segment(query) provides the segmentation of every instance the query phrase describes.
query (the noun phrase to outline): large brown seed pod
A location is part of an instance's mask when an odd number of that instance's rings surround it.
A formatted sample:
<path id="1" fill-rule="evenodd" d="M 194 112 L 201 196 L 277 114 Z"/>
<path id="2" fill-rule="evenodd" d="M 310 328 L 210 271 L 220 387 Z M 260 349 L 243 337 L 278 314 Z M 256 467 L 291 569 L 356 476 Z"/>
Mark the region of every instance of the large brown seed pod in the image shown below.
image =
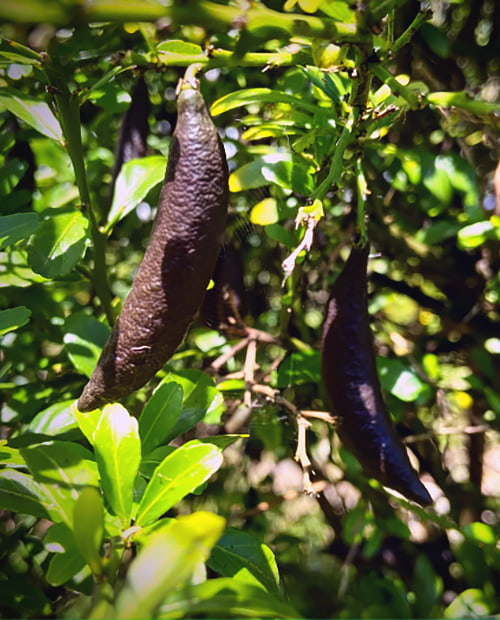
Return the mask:
<path id="1" fill-rule="evenodd" d="M 353 247 L 344 268 L 333 284 L 326 308 L 322 337 L 322 375 L 332 410 L 340 419 L 337 430 L 342 442 L 356 457 L 368 475 L 421 505 L 432 504 L 432 499 L 410 463 L 407 452 L 397 432 L 384 403 L 377 372 L 367 304 L 367 267 L 369 248 L 368 243 L 363 247 Z"/>
<path id="2" fill-rule="evenodd" d="M 120 315 L 104 348 L 97 365 L 78 402 L 80 411 L 90 411 L 108 402 L 116 401 L 145 385 L 173 354 L 182 341 L 189 326 L 203 300 L 214 269 L 226 222 L 228 195 L 228 170 L 223 146 L 196 83 L 192 81 L 181 81 L 177 102 L 178 119 L 172 140 L 164 184 L 161 191 L 157 215 L 148 246 Z"/>

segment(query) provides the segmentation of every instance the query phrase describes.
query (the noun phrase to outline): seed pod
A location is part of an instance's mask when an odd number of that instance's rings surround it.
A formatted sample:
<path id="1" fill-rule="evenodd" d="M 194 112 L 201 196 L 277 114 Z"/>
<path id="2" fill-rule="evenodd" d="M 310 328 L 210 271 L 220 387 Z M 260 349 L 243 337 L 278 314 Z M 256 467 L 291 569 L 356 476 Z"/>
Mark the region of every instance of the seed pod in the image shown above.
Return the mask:
<path id="1" fill-rule="evenodd" d="M 123 164 L 135 158 L 140 158 L 145 156 L 147 151 L 147 139 L 149 132 L 148 116 L 150 112 L 151 106 L 147 86 L 143 76 L 140 76 L 131 95 L 131 103 L 124 115 L 120 129 L 120 132 L 115 154 L 115 161 L 112 173 L 112 179 L 110 185 L 110 194 L 112 195 L 116 179 L 120 171 Z"/>
<path id="2" fill-rule="evenodd" d="M 245 289 L 243 279 L 243 267 L 240 253 L 234 245 L 227 243 L 220 252 L 212 278 L 214 283 L 213 287 L 208 290 L 199 311 L 199 317 L 204 324 L 230 337 L 246 337 L 247 329 L 241 315 L 246 312 L 245 301 Z"/>
<path id="3" fill-rule="evenodd" d="M 120 399 L 145 385 L 173 354 L 181 342 L 203 299 L 214 269 L 226 221 L 228 194 L 228 169 L 223 146 L 196 84 L 182 80 L 177 102 L 178 118 L 172 141 L 165 179 L 160 195 L 158 211 L 148 246 L 120 315 L 95 369 L 78 402 L 80 411 L 88 411 Z"/>
<path id="4" fill-rule="evenodd" d="M 432 504 L 432 499 L 410 463 L 406 450 L 392 422 L 383 400 L 377 372 L 367 304 L 367 266 L 369 247 L 367 243 L 364 247 L 353 247 L 343 270 L 334 283 L 327 303 L 322 336 L 322 367 L 323 379 L 333 412 L 340 417 L 337 431 L 343 443 L 356 457 L 367 474 L 412 500 L 422 505 Z"/>

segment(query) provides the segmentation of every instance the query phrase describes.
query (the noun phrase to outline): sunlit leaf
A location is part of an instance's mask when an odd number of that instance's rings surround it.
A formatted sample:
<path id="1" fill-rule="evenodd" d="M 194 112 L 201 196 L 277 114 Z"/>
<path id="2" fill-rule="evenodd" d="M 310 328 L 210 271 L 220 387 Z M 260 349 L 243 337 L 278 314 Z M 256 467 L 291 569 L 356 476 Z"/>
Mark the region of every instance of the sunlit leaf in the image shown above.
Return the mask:
<path id="1" fill-rule="evenodd" d="M 32 49 L 18 42 L 5 38 L 0 39 L 0 57 L 12 62 L 16 62 L 39 63 L 41 59 L 39 53 Z"/>
<path id="2" fill-rule="evenodd" d="M 4 310 L 0 310 L 0 336 L 8 332 L 23 326 L 29 322 L 31 314 L 31 310 L 22 305 L 17 307 Z"/>
<path id="3" fill-rule="evenodd" d="M 7 444 L 7 440 L 0 440 L 0 463 L 8 467 L 18 468 L 25 469 L 26 465 L 20 453 L 18 448 L 14 448 L 8 445 Z"/>
<path id="4" fill-rule="evenodd" d="M 203 419 L 216 424 L 223 410 L 223 397 L 215 386 L 213 380 L 204 372 L 194 369 L 188 369 L 169 373 L 165 377 L 164 382 L 172 381 L 180 385 L 183 391 L 183 399 L 182 410 L 174 427 L 165 439 L 165 444 L 193 427 Z"/>
<path id="5" fill-rule="evenodd" d="M 49 435 L 58 435 L 79 427 L 78 426 L 72 410 L 73 399 L 56 403 L 38 413 L 29 424 L 28 429 L 34 433 Z"/>
<path id="6" fill-rule="evenodd" d="M 427 101 L 432 104 L 442 107 L 457 107 L 470 112 L 479 116 L 496 113 L 500 112 L 500 104 L 488 102 L 470 98 L 466 92 L 432 92 L 427 95 Z"/>
<path id="7" fill-rule="evenodd" d="M 318 9 L 322 1 L 323 0 L 298 0 L 298 3 L 300 7 L 304 12 L 309 13 L 315 13 Z"/>
<path id="8" fill-rule="evenodd" d="M 104 406 L 93 435 L 93 442 L 103 490 L 106 498 L 115 514 L 125 521 L 129 520 L 132 507 L 134 482 L 139 468 L 141 452 L 137 420 L 129 414 L 125 408 L 118 404 Z"/>
<path id="9" fill-rule="evenodd" d="M 27 464 L 35 480 L 40 484 L 47 499 L 44 505 L 53 520 L 57 522 L 63 522 L 71 526 L 73 505 L 79 494 L 80 490 L 83 486 L 98 486 L 98 474 L 96 464 L 88 450 L 79 444 L 54 440 L 22 448 L 21 453 Z"/>
<path id="10" fill-rule="evenodd" d="M 156 610 L 168 594 L 181 585 L 189 578 L 200 563 L 206 561 L 213 546 L 222 533 L 225 523 L 222 517 L 206 512 L 199 512 L 186 516 L 182 516 L 171 522 L 169 526 L 151 535 L 128 570 L 125 586 L 119 595 L 116 604 L 117 618 L 149 618 L 156 617 Z"/>
<path id="11" fill-rule="evenodd" d="M 104 508 L 101 495 L 98 490 L 92 487 L 86 487 L 81 492 L 74 506 L 73 531 L 76 544 L 81 554 L 85 559 L 91 568 L 94 574 L 99 575 L 102 573 L 101 545 L 104 533 Z"/>
<path id="12" fill-rule="evenodd" d="M 356 12 L 353 10 L 351 2 L 346 2 L 342 0 L 322 0 L 320 4 L 320 10 L 329 16 L 338 21 L 346 23 L 351 23 L 356 21 Z"/>
<path id="13" fill-rule="evenodd" d="M 38 98 L 26 94 L 7 87 L 2 87 L 0 90 L 0 107 L 8 110 L 18 118 L 26 123 L 44 135 L 52 139 L 62 143 L 63 139 L 61 129 L 58 121 L 53 114 L 49 106 Z"/>
<path id="14" fill-rule="evenodd" d="M 382 387 L 390 392 L 401 400 L 407 402 L 413 402 L 421 395 L 427 392 L 427 387 L 414 372 L 400 360 L 378 357 L 377 362 Z"/>
<path id="15" fill-rule="evenodd" d="M 301 99 L 301 98 L 286 94 L 281 91 L 267 88 L 252 88 L 254 89 L 237 90 L 222 97 L 211 105 L 211 114 L 215 116 L 239 107 L 259 103 L 285 103 L 297 108 L 313 112 L 315 114 L 321 111 L 318 107 Z"/>
<path id="16" fill-rule="evenodd" d="M 186 41 L 180 40 L 169 40 L 161 43 L 157 45 L 157 50 L 162 53 L 168 54 L 181 55 L 201 55 L 203 52 L 202 48 L 198 45 Z"/>
<path id="17" fill-rule="evenodd" d="M 162 619 L 197 616 L 219 618 L 227 617 L 240 618 L 301 618 L 300 614 L 287 602 L 274 596 L 259 586 L 229 578 L 221 578 L 217 579 L 211 579 L 199 584 L 194 585 L 170 595 L 161 606 L 157 617 Z"/>
<path id="18" fill-rule="evenodd" d="M 462 248 L 472 248 L 480 246 L 489 239 L 500 239 L 500 226 L 496 227 L 492 220 L 484 220 L 461 228 L 458 232 L 458 239 Z"/>
<path id="19" fill-rule="evenodd" d="M 169 437 L 172 430 L 175 426 L 181 412 L 183 399 L 183 391 L 182 386 L 175 382 L 163 380 L 158 386 L 144 408 L 139 419 L 139 433 L 141 438 L 143 455 L 146 455 L 158 446 L 164 444 Z"/>
<path id="20" fill-rule="evenodd" d="M 94 317 L 84 312 L 79 312 L 69 316 L 66 320 L 64 325 L 65 331 L 63 339 L 66 351 L 76 370 L 90 378 L 99 358 L 103 347 L 109 337 L 110 329 Z"/>
<path id="21" fill-rule="evenodd" d="M 40 485 L 30 476 L 12 469 L 4 469 L 0 471 L 0 509 L 5 510 L 9 510 L 17 513 L 33 515 L 42 518 L 48 518 L 48 513 L 45 506 L 47 500 Z"/>
<path id="22" fill-rule="evenodd" d="M 55 209 L 47 212 L 38 229 L 32 238 L 28 250 L 30 265 L 35 272 L 47 278 L 55 278 L 68 274 L 82 258 L 89 243 L 88 230 L 89 225 L 88 221 L 81 212 L 76 210 L 59 212 Z"/>
<path id="23" fill-rule="evenodd" d="M 111 230 L 116 223 L 137 207 L 146 196 L 150 190 L 161 183 L 164 177 L 166 168 L 166 162 L 165 157 L 157 155 L 150 156 L 138 159 L 133 159 L 123 164 L 118 175 L 115 186 L 112 204 L 108 216 L 107 230 Z"/>
<path id="24" fill-rule="evenodd" d="M 312 192 L 314 184 L 312 175 L 308 172 L 308 167 L 288 153 L 270 153 L 256 158 L 251 162 L 239 168 L 230 175 L 229 186 L 231 192 L 237 192 L 249 189 L 253 189 L 271 184 L 275 184 L 287 190 L 292 190 L 303 195 L 308 195 Z"/>
<path id="25" fill-rule="evenodd" d="M 39 219 L 37 213 L 17 213 L 12 215 L 0 216 L 0 250 L 6 247 L 12 245 L 18 241 L 26 238 L 36 231 L 39 225 Z"/>
<path id="26" fill-rule="evenodd" d="M 485 523 L 480 522 L 476 521 L 468 524 L 464 526 L 464 534 L 468 537 L 477 542 L 486 545 L 493 545 L 497 542 L 497 538 L 495 532 L 491 526 Z"/>
<path id="27" fill-rule="evenodd" d="M 203 483 L 221 467 L 223 458 L 220 450 L 213 445 L 192 441 L 180 447 L 166 457 L 162 463 L 157 467 L 146 489 L 139 505 L 135 521 L 136 525 L 144 526 L 158 518 Z"/>
<path id="28" fill-rule="evenodd" d="M 493 611 L 487 600 L 487 596 L 483 590 L 476 588 L 469 588 L 457 595 L 444 611 L 444 617 L 449 619 L 464 618 L 482 618 L 486 617 Z"/>
<path id="29" fill-rule="evenodd" d="M 254 205 L 250 213 L 250 221 L 254 224 L 264 226 L 275 223 L 279 220 L 277 201 L 273 198 L 266 198 Z"/>
<path id="30" fill-rule="evenodd" d="M 50 527 L 45 536 L 44 543 L 47 550 L 54 554 L 51 559 L 46 574 L 47 581 L 53 586 L 59 586 L 68 581 L 85 566 L 85 559 L 81 554 L 75 540 L 74 535 L 69 526 L 64 523 L 56 523 Z"/>

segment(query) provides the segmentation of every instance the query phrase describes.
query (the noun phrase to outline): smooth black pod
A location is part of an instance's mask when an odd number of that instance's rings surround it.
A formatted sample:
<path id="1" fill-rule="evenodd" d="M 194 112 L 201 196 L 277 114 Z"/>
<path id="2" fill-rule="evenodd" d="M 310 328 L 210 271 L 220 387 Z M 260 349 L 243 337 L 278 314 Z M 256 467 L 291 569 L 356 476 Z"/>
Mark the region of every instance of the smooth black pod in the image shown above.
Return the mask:
<path id="1" fill-rule="evenodd" d="M 228 195 L 228 170 L 223 146 L 195 80 L 182 80 L 177 100 L 178 119 L 172 140 L 164 183 L 160 195 L 157 215 L 146 251 L 122 310 L 101 355 L 97 365 L 77 404 L 80 411 L 90 411 L 108 402 L 117 401 L 146 384 L 173 354 L 182 341 L 190 324 L 202 303 L 215 266 L 226 222 Z"/>
<path id="2" fill-rule="evenodd" d="M 406 450 L 385 406 L 377 373 L 372 334 L 370 330 L 367 297 L 367 267 L 369 248 L 367 243 L 364 247 L 353 247 L 342 271 L 333 284 L 325 310 L 321 349 L 323 379 L 332 412 L 339 417 L 337 431 L 344 445 L 356 456 L 366 474 L 421 505 L 429 505 L 433 500 L 410 463 Z"/>

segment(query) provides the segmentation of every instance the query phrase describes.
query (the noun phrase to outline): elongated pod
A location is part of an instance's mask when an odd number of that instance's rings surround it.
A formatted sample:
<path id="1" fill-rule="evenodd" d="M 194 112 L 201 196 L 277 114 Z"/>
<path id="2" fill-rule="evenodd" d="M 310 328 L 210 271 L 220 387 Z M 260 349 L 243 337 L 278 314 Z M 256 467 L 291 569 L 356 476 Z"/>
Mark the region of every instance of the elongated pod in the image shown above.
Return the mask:
<path id="1" fill-rule="evenodd" d="M 145 156 L 147 152 L 147 139 L 149 132 L 148 116 L 150 112 L 151 106 L 147 85 L 142 75 L 138 80 L 131 95 L 131 102 L 122 120 L 118 142 L 115 153 L 115 159 L 110 187 L 110 194 L 112 195 L 116 179 L 120 171 L 123 164 L 135 158 L 140 158 Z"/>
<path id="2" fill-rule="evenodd" d="M 367 266 L 369 247 L 367 243 L 364 247 L 353 247 L 343 270 L 333 284 L 326 308 L 322 337 L 322 367 L 323 379 L 333 412 L 340 417 L 337 430 L 343 443 L 356 457 L 367 474 L 412 500 L 422 505 L 432 504 L 432 499 L 410 463 L 406 450 L 392 422 L 383 400 L 376 367 L 367 303 Z"/>
<path id="3" fill-rule="evenodd" d="M 147 383 L 172 355 L 181 342 L 203 299 L 214 269 L 226 221 L 228 194 L 228 170 L 223 146 L 196 83 L 182 81 L 177 101 L 178 119 L 172 140 L 164 184 L 161 191 L 157 215 L 146 251 L 120 315 L 95 369 L 78 402 L 80 411 L 88 411 L 124 397 Z"/>

